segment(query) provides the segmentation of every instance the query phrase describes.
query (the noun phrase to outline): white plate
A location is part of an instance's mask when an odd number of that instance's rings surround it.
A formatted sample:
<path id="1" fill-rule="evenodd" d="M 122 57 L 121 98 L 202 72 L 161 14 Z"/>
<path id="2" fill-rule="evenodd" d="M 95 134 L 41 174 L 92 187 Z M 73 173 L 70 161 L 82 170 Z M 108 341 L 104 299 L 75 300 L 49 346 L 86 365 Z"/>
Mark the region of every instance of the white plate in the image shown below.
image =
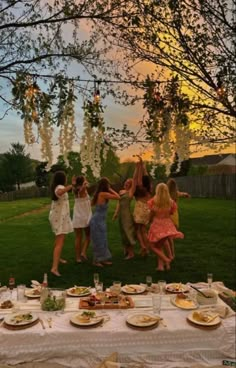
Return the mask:
<path id="1" fill-rule="evenodd" d="M 34 294 L 35 291 L 39 289 L 34 288 L 32 289 L 26 289 L 25 292 L 25 296 L 29 298 L 40 298 L 41 295 L 39 294 Z"/>
<path id="2" fill-rule="evenodd" d="M 197 305 L 195 302 L 189 299 L 176 298 L 178 297 L 174 296 L 172 296 L 171 299 L 172 304 L 179 308 L 187 310 L 190 310 L 197 309 L 198 306 Z"/>
<path id="3" fill-rule="evenodd" d="M 30 324 L 34 322 L 38 319 L 38 316 L 35 314 L 30 312 L 26 312 L 24 313 L 16 313 L 5 316 L 4 321 L 7 324 L 13 326 L 22 326 Z M 23 318 L 20 322 L 19 319 L 22 316 L 27 315 L 30 314 L 32 315 L 32 318 L 28 320 Z"/>
<path id="4" fill-rule="evenodd" d="M 95 316 L 90 319 L 91 320 L 85 322 L 80 320 L 79 317 L 83 314 L 81 313 L 76 313 L 75 315 L 71 316 L 70 321 L 74 324 L 78 325 L 79 326 L 91 326 L 95 325 L 99 323 L 103 320 L 103 316 L 98 316 L 100 315 L 95 314 Z"/>
<path id="5" fill-rule="evenodd" d="M 124 293 L 129 294 L 140 294 L 144 292 L 145 292 L 146 288 L 145 286 L 133 284 L 129 284 L 131 285 L 124 285 L 121 289 Z"/>
<path id="6" fill-rule="evenodd" d="M 193 316 L 193 315 L 196 311 L 195 312 L 191 312 L 187 317 L 188 320 L 193 323 L 198 325 L 205 326 L 214 326 L 220 323 L 221 321 L 219 315 L 211 321 L 210 322 L 200 321 L 196 320 Z M 217 313 L 207 310 L 206 310 L 200 309 L 202 310 L 197 310 L 197 312 L 204 313 L 206 313 L 210 317 L 212 316 L 213 318 L 216 314 Z"/>
<path id="7" fill-rule="evenodd" d="M 67 289 L 67 295 L 75 297 L 78 297 L 87 296 L 91 294 L 90 288 L 88 287 L 80 286 L 76 286 L 78 287 L 74 287 Z M 77 292 L 73 292 L 74 289 L 76 291 L 77 288 Z"/>
<path id="8" fill-rule="evenodd" d="M 166 291 L 173 293 L 181 293 L 185 292 L 189 290 L 187 285 L 185 285 L 181 283 L 171 283 L 166 285 Z"/>
<path id="9" fill-rule="evenodd" d="M 129 315 L 126 320 L 127 323 L 133 326 L 138 327 L 149 327 L 154 325 L 158 323 L 159 321 L 159 320 L 158 316 L 148 313 L 137 313 L 135 314 Z"/>

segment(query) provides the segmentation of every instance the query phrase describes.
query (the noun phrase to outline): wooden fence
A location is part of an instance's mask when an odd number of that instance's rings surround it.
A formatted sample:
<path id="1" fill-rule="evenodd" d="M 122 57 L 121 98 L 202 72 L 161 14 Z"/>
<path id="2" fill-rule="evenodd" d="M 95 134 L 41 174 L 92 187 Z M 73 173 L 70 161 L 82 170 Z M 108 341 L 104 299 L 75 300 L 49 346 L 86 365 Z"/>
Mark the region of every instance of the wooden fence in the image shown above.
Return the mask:
<path id="1" fill-rule="evenodd" d="M 2 193 L 0 193 L 0 201 L 12 201 L 20 199 L 34 198 L 41 197 L 49 197 L 49 188 L 46 187 L 42 188 L 38 188 L 37 186 L 33 186 L 29 188 L 25 188 L 20 190 Z"/>
<path id="2" fill-rule="evenodd" d="M 178 185 L 180 191 L 185 191 L 189 193 L 193 197 L 213 198 L 217 198 L 234 199 L 236 191 L 236 178 L 235 174 L 224 174 L 220 175 L 215 175 L 195 176 L 177 177 L 175 179 Z"/>
<path id="3" fill-rule="evenodd" d="M 178 185 L 180 191 L 185 191 L 189 193 L 192 197 L 213 198 L 217 198 L 234 199 L 236 191 L 236 178 L 235 174 L 223 174 L 221 175 L 190 176 L 188 176 L 175 178 Z M 0 201 L 11 201 L 19 199 L 42 197 L 50 197 L 49 188 L 45 187 L 41 188 L 34 186 L 32 187 L 23 189 L 16 191 L 4 193 L 0 193 Z M 122 186 L 117 184 L 114 190 L 119 190 Z M 94 187 L 90 187 L 90 195 L 92 195 L 94 191 Z"/>

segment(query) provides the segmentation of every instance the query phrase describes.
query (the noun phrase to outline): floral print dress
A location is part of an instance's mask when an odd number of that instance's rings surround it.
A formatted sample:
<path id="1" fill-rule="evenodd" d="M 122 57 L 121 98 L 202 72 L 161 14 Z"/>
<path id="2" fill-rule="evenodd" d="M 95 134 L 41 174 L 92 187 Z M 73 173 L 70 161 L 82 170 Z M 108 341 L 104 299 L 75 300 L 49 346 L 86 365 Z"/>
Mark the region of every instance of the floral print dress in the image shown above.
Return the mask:
<path id="1" fill-rule="evenodd" d="M 167 208 L 155 209 L 155 215 L 149 229 L 148 235 L 148 239 L 150 242 L 155 243 L 165 238 L 169 237 L 173 239 L 178 238 L 184 238 L 184 234 L 176 229 L 176 228 L 171 218 L 171 216 L 176 210 L 176 204 L 173 200 L 170 208 Z M 154 210 L 154 203 L 153 199 L 152 199 L 148 201 L 148 205 L 151 211 Z"/>
<path id="2" fill-rule="evenodd" d="M 54 235 L 66 234 L 74 231 L 70 215 L 70 210 L 68 197 L 68 193 L 64 193 L 63 195 L 59 196 L 58 197 L 57 190 L 62 189 L 66 188 L 62 185 L 58 185 L 55 189 L 55 193 L 58 198 L 58 200 L 56 201 L 52 201 L 49 215 L 49 219 L 52 229 L 52 231 L 56 234 Z"/>

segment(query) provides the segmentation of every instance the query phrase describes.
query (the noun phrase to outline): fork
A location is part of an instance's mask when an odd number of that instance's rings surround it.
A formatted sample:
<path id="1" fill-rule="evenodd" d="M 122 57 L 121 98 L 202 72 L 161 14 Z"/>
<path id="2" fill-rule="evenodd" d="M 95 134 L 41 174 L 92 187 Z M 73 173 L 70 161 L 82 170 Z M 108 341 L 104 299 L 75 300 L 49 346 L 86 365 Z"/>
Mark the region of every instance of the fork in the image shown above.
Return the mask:
<path id="1" fill-rule="evenodd" d="M 48 318 L 47 321 L 50 329 L 51 327 L 52 329 L 52 318 Z"/>
<path id="2" fill-rule="evenodd" d="M 40 318 L 39 317 L 39 321 L 43 329 L 45 329 L 46 328 L 42 319 Z"/>

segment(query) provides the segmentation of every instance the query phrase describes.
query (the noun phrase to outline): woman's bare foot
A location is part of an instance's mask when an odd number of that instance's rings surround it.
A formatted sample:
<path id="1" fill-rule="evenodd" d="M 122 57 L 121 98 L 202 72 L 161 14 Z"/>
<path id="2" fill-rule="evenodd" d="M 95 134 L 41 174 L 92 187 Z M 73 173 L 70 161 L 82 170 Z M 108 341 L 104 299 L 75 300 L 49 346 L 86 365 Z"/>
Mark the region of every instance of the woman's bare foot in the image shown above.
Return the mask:
<path id="1" fill-rule="evenodd" d="M 112 262 L 110 261 L 103 261 L 102 264 L 105 265 L 112 265 Z"/>
<path id="2" fill-rule="evenodd" d="M 80 258 L 75 261 L 78 263 L 82 263 L 82 260 Z"/>
<path id="3" fill-rule="evenodd" d="M 159 271 L 164 271 L 164 268 L 162 267 L 157 267 L 156 270 Z"/>
<path id="4" fill-rule="evenodd" d="M 59 277 L 62 275 L 56 270 L 51 269 L 51 273 L 56 276 Z"/>
<path id="5" fill-rule="evenodd" d="M 88 261 L 88 259 L 86 255 L 81 254 L 81 257 L 82 261 Z"/>
<path id="6" fill-rule="evenodd" d="M 134 258 L 134 254 L 130 254 L 126 256 L 125 259 L 125 260 L 129 260 L 133 258 Z"/>
<path id="7" fill-rule="evenodd" d="M 94 262 L 93 265 L 97 267 L 103 267 L 103 264 L 99 262 Z"/>
<path id="8" fill-rule="evenodd" d="M 66 260 L 62 258 L 61 257 L 59 262 L 63 264 L 67 264 L 68 263 L 67 260 Z"/>

